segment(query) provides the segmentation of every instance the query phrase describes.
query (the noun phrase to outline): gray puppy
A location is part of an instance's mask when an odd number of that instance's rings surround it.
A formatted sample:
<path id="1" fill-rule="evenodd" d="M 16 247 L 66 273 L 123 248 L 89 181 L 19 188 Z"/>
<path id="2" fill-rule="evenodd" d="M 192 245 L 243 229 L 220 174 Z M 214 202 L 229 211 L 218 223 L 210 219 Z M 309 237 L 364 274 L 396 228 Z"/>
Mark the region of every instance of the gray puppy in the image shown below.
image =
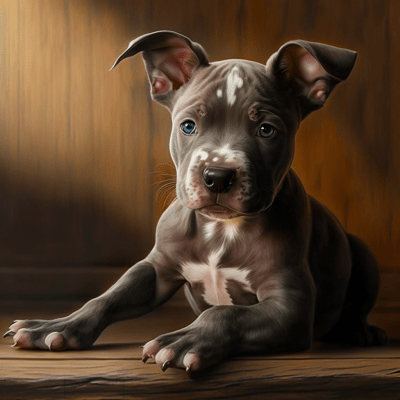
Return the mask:
<path id="1" fill-rule="evenodd" d="M 309 113 L 322 107 L 335 86 L 349 76 L 356 59 L 356 52 L 326 45 L 299 40 L 288 42 L 270 57 L 266 65 L 244 60 L 232 60 L 210 63 L 202 47 L 182 35 L 166 30 L 142 36 L 131 42 L 114 66 L 125 58 L 142 52 L 154 99 L 169 109 L 172 115 L 171 155 L 177 169 L 176 200 L 167 209 L 158 223 L 155 246 L 149 255 L 130 269 L 104 294 L 90 301 L 72 315 L 54 320 L 19 320 L 14 322 L 5 336 L 14 336 L 14 344 L 24 348 L 80 349 L 89 348 L 107 326 L 119 320 L 134 318 L 149 312 L 165 302 L 184 284 L 187 297 L 198 318 L 184 329 L 160 336 L 144 345 L 143 362 L 152 356 L 164 372 L 169 366 L 186 369 L 192 377 L 233 354 L 249 352 L 256 354 L 307 349 L 315 339 L 366 346 L 386 343 L 386 332 L 367 324 L 367 317 L 377 297 L 379 276 L 377 264 L 372 253 L 360 239 L 348 233 L 327 209 L 307 193 L 291 166 L 295 148 L 295 135 L 301 122 Z"/>

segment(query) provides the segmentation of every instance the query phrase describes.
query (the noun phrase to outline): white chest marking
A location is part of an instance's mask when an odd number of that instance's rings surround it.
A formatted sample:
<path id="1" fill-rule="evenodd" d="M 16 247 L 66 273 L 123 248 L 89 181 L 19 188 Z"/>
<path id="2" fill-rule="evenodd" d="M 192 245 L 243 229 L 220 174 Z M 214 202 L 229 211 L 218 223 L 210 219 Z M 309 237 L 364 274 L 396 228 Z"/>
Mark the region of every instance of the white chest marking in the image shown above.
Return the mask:
<path id="1" fill-rule="evenodd" d="M 218 98 L 222 98 L 223 94 L 222 89 L 218 89 L 217 92 L 217 96 Z"/>
<path id="2" fill-rule="evenodd" d="M 242 284 L 245 290 L 251 291 L 251 287 L 247 277 L 249 271 L 241 270 L 234 268 L 218 268 L 218 264 L 223 251 L 222 246 L 220 249 L 210 254 L 206 263 L 201 263 L 187 262 L 182 265 L 182 275 L 191 283 L 204 283 L 204 300 L 211 305 L 232 305 L 233 303 L 231 298 L 227 290 L 227 281 L 232 280 Z"/>
<path id="3" fill-rule="evenodd" d="M 243 85 L 243 80 L 240 76 L 240 71 L 238 67 L 234 67 L 229 73 L 228 77 L 227 78 L 227 97 L 228 103 L 229 105 L 233 105 L 236 101 L 236 90 L 241 88 Z"/>

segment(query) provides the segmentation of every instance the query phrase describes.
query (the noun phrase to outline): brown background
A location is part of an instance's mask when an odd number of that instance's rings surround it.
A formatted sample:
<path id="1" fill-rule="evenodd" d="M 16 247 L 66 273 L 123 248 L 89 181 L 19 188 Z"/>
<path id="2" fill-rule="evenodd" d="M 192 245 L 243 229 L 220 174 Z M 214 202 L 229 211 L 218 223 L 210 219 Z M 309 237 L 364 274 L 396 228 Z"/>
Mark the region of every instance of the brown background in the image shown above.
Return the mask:
<path id="1" fill-rule="evenodd" d="M 137 0 L 0 0 L 0 246 L 1 298 L 84 298 L 100 292 L 126 267 L 144 257 L 152 247 L 156 222 L 166 204 L 174 195 L 158 183 L 173 171 L 168 151 L 170 117 L 166 109 L 150 101 L 146 76 L 140 56 L 126 61 L 111 72 L 107 71 L 132 38 L 155 30 L 170 29 L 185 34 L 205 47 L 211 60 L 245 58 L 265 63 L 271 53 L 288 40 L 298 38 L 327 43 L 356 50 L 359 54 L 356 66 L 348 81 L 337 88 L 325 108 L 308 117 L 299 131 L 294 166 L 308 191 L 324 203 L 336 214 L 347 229 L 363 238 L 375 252 L 383 273 L 382 290 L 377 314 L 394 332 L 398 326 L 400 305 L 398 291 L 400 267 L 400 160 L 398 156 L 400 145 L 400 81 L 399 28 L 400 2 L 387 0 L 292 0 L 249 1 Z"/>

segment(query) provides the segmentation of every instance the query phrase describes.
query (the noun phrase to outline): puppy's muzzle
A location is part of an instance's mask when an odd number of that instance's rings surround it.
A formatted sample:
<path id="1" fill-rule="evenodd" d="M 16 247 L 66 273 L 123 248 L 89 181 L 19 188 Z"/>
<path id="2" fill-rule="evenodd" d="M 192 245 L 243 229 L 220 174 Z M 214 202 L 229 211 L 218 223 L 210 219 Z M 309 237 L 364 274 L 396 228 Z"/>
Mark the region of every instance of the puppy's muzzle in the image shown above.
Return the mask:
<path id="1" fill-rule="evenodd" d="M 203 171 L 203 177 L 204 183 L 208 190 L 213 193 L 224 193 L 228 192 L 233 185 L 236 179 L 236 175 L 235 171 L 230 169 L 218 167 L 206 167 Z"/>

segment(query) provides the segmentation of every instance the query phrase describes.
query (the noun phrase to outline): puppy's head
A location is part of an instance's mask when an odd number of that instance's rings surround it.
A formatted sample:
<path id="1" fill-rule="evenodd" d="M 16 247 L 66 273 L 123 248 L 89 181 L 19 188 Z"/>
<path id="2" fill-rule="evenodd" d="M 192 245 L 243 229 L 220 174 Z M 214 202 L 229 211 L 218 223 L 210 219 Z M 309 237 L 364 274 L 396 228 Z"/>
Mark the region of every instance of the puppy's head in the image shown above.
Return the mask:
<path id="1" fill-rule="evenodd" d="M 113 67 L 125 58 L 142 52 L 150 83 L 152 97 L 170 110 L 172 115 L 171 154 L 177 169 L 177 195 L 182 204 L 211 218 L 226 219 L 259 213 L 270 206 L 279 190 L 293 160 L 295 143 L 295 134 L 302 119 L 315 110 L 322 107 L 335 86 L 348 77 L 355 63 L 356 52 L 322 44 L 298 40 L 288 42 L 269 58 L 266 65 L 242 60 L 228 60 L 209 64 L 207 55 L 200 45 L 179 34 L 168 31 L 159 31 L 141 37 L 131 42 L 125 52 L 118 58 Z"/>

